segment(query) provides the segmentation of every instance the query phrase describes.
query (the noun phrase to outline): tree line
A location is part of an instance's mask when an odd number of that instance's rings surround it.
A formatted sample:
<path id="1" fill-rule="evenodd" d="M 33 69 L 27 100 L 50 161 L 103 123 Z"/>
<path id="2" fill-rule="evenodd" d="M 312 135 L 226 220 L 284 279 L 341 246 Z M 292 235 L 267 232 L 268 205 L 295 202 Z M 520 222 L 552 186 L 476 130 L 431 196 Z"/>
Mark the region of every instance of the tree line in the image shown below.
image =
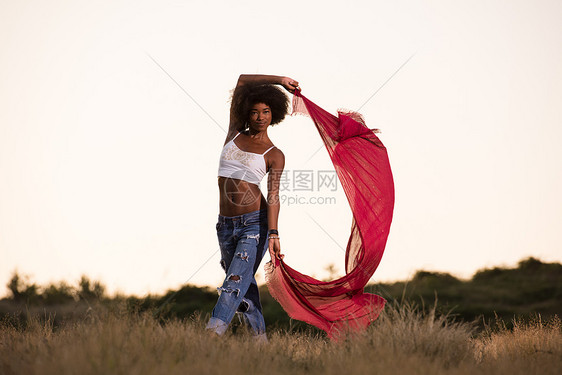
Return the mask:
<path id="1" fill-rule="evenodd" d="M 479 270 L 468 280 L 462 280 L 448 273 L 432 272 L 420 270 L 409 280 L 390 283 L 376 283 L 368 285 L 364 290 L 383 296 L 389 304 L 413 303 L 427 309 L 435 306 L 438 313 L 449 315 L 464 321 L 475 321 L 482 325 L 493 319 L 501 319 L 508 322 L 515 318 L 531 318 L 539 314 L 545 319 L 562 315 L 562 263 L 546 263 L 531 257 L 520 261 L 515 268 L 496 267 Z M 83 275 L 75 286 L 62 281 L 43 286 L 30 282 L 28 277 L 14 273 L 7 285 L 10 295 L 0 302 L 0 316 L 19 314 L 21 319 L 25 319 L 24 310 L 54 311 L 60 321 L 66 319 L 63 312 L 77 309 L 60 309 L 60 306 L 80 305 L 95 306 L 113 306 L 120 304 L 130 313 L 149 311 L 162 320 L 185 319 L 196 314 L 202 315 L 209 314 L 218 298 L 215 289 L 186 284 L 177 289 L 168 291 L 162 295 L 132 296 L 108 296 L 105 286 L 99 281 L 93 281 Z M 268 325 L 294 329 L 305 329 L 305 324 L 291 320 L 280 306 L 270 295 L 266 286 L 260 286 L 264 316 Z"/>

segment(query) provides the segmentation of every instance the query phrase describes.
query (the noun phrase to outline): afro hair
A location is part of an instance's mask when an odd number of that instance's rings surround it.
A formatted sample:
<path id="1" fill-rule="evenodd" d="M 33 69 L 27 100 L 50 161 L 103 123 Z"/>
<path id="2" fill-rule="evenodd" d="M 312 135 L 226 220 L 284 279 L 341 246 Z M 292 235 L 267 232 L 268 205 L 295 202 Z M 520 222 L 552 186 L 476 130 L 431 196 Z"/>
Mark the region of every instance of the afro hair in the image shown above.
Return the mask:
<path id="1" fill-rule="evenodd" d="M 272 115 L 271 126 L 280 123 L 285 117 L 289 109 L 289 99 L 279 87 L 271 84 L 246 84 L 237 87 L 234 91 L 232 97 L 232 109 L 231 113 L 235 116 L 236 121 L 243 126 L 247 121 L 251 110 L 254 105 L 260 103 L 266 104 L 270 107 Z"/>

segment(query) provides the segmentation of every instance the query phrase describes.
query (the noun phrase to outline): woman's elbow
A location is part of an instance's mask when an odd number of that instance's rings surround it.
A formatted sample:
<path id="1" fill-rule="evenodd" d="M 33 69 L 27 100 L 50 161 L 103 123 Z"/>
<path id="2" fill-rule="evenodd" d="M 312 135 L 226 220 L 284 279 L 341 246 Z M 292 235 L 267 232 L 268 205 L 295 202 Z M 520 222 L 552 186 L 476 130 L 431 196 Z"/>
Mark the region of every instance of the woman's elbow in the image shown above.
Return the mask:
<path id="1" fill-rule="evenodd" d="M 243 74 L 240 74 L 237 83 L 237 87 L 239 87 L 245 85 L 247 82 L 247 75 Z"/>

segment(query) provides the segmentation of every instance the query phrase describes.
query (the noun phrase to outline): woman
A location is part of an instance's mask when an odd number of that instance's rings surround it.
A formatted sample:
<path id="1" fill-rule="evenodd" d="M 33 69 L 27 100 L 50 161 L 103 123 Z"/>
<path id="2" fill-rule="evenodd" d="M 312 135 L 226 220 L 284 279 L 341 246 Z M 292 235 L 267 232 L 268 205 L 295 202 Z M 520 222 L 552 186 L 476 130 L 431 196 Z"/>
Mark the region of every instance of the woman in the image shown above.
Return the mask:
<path id="1" fill-rule="evenodd" d="M 216 227 L 221 253 L 221 266 L 227 272 L 222 286 L 218 288 L 219 297 L 206 328 L 219 335 L 223 335 L 237 310 L 241 312 L 259 339 L 266 340 L 264 319 L 262 315 L 258 287 L 254 276 L 267 248 L 272 259 L 281 256 L 278 228 L 279 202 L 279 184 L 284 165 L 284 155 L 268 138 L 267 128 L 282 121 L 288 110 L 288 97 L 276 85 L 281 85 L 292 94 L 298 87 L 298 82 L 288 77 L 265 75 L 240 75 L 232 97 L 229 128 L 220 158 L 218 180 L 220 196 L 218 221 Z M 270 173 L 267 181 L 268 191 L 267 201 L 262 194 L 259 185 L 266 173 Z"/>

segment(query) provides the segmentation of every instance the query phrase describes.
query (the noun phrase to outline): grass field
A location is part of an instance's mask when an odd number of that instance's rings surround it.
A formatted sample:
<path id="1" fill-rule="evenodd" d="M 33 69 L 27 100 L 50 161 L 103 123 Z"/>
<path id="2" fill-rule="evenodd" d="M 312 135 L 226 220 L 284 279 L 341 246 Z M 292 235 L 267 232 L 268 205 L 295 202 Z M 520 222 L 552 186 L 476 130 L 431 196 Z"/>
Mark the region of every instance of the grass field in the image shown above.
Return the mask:
<path id="1" fill-rule="evenodd" d="M 562 368 L 562 324 L 557 317 L 544 322 L 539 319 L 525 323 L 516 323 L 509 329 L 500 325 L 476 332 L 473 325 L 465 322 L 455 322 L 446 316 L 435 314 L 435 308 L 424 313 L 407 304 L 388 306 L 378 320 L 363 334 L 338 342 L 331 342 L 319 333 L 284 330 L 269 333 L 269 343 L 259 344 L 241 327 L 223 337 L 210 336 L 204 329 L 205 318 L 195 317 L 182 321 L 175 319 L 160 323 L 147 313 L 133 314 L 124 307 L 110 310 L 101 306 L 92 309 L 78 319 L 54 326 L 50 317 L 30 318 L 24 326 L 5 319 L 0 326 L 0 374 L 222 374 L 226 373 L 257 374 L 472 374 L 559 374 Z"/>

